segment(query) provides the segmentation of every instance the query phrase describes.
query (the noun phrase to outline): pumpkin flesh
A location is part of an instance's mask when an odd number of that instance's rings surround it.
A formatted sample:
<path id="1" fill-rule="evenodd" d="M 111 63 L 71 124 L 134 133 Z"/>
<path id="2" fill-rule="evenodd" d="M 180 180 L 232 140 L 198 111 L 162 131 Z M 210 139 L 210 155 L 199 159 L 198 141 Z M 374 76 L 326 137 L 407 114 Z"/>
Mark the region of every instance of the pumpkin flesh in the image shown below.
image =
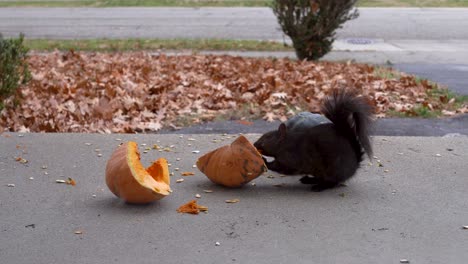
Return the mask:
<path id="1" fill-rule="evenodd" d="M 140 159 L 140 154 L 138 150 L 136 142 L 127 142 L 121 146 L 113 153 L 106 166 L 106 182 L 110 190 L 117 196 L 130 203 L 148 203 L 162 198 L 170 194 L 170 185 L 168 165 L 166 159 L 160 158 L 146 169 L 142 166 Z"/>

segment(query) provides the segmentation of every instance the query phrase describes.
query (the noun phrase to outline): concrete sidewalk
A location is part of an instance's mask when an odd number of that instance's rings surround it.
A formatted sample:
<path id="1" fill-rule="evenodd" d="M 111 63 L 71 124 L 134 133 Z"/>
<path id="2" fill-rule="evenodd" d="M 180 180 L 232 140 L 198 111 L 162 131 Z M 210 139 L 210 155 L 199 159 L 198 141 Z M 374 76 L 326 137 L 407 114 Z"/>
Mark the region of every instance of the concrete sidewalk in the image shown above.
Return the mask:
<path id="1" fill-rule="evenodd" d="M 298 177 L 282 177 L 270 171 L 255 180 L 256 186 L 248 185 L 238 189 L 227 189 L 213 184 L 193 166 L 200 155 L 220 146 L 232 142 L 237 135 L 109 135 L 87 134 L 27 134 L 5 133 L 0 136 L 0 256 L 1 263 L 269 263 L 399 263 L 401 259 L 407 259 L 414 263 L 465 263 L 468 258 L 468 231 L 461 228 L 468 225 L 468 162 L 468 137 L 437 138 L 429 137 L 374 137 L 375 154 L 383 166 L 379 166 L 375 158 L 370 166 L 366 160 L 356 176 L 346 186 L 319 193 L 310 192 L 306 186 L 299 184 Z M 119 143 L 132 139 L 141 144 L 167 146 L 174 145 L 171 152 L 150 151 L 142 156 L 144 166 L 158 157 L 166 157 L 171 165 L 173 194 L 155 203 L 144 206 L 127 205 L 112 195 L 105 185 L 104 174 L 107 159 Z M 209 207 L 208 214 L 182 215 L 175 212 L 179 206 L 192 199 L 196 193 L 202 194 L 198 203 Z M 182 171 L 194 171 L 196 176 L 186 177 L 183 183 L 174 183 Z M 69 177 L 78 182 L 75 187 L 54 182 Z M 239 198 L 240 203 L 228 204 L 224 200 Z M 21 157 L 29 161 L 24 164 L 15 161 L 15 157 Z M 248 138 L 254 140 L 260 135 L 251 133 Z M 214 193 L 203 193 L 204 189 L 212 189 Z M 192 150 L 199 150 L 201 154 L 193 154 Z M 74 234 L 79 229 L 83 234 Z"/>

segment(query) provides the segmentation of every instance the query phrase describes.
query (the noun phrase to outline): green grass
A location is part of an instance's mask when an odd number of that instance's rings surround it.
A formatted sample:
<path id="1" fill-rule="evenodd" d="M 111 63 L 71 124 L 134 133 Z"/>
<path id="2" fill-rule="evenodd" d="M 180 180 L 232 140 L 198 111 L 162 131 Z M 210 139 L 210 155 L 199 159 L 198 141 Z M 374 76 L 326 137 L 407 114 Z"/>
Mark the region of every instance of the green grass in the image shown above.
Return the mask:
<path id="1" fill-rule="evenodd" d="M 177 7 L 194 7 L 217 6 L 223 7 L 242 6 L 248 7 L 269 6 L 270 0 L 137 0 L 133 1 L 129 0 L 99 0 L 95 1 L 83 0 L 72 0 L 70 1 L 22 1 L 0 2 L 0 7 L 5 6 L 30 6 L 53 7 L 73 7 L 77 6 L 92 7 L 123 7 L 128 6 L 151 7 L 160 7 L 164 6 Z"/>
<path id="2" fill-rule="evenodd" d="M 55 40 L 33 39 L 25 40 L 25 45 L 31 50 L 41 51 L 66 50 L 72 49 L 82 51 L 122 51 L 145 50 L 182 50 L 189 49 L 194 51 L 207 50 L 229 50 L 252 51 L 292 51 L 292 48 L 281 43 L 265 41 L 245 40 L 202 39 L 130 39 L 116 40 L 102 39 L 80 40 Z"/>
<path id="3" fill-rule="evenodd" d="M 170 6 L 175 7 L 197 7 L 212 6 L 229 7 L 233 6 L 256 7 L 262 7 L 269 6 L 272 0 L 133 0 L 100 0 L 92 1 L 88 0 L 48 1 L 18 1 L 9 0 L 0 2 L 0 7 L 21 6 L 50 7 L 76 7 L 80 6 L 87 7 L 106 7 L 129 6 L 152 7 Z M 357 6 L 368 7 L 468 7 L 468 0 L 360 0 Z"/>
<path id="4" fill-rule="evenodd" d="M 361 0 L 358 5 L 364 7 L 468 7 L 468 0 Z"/>

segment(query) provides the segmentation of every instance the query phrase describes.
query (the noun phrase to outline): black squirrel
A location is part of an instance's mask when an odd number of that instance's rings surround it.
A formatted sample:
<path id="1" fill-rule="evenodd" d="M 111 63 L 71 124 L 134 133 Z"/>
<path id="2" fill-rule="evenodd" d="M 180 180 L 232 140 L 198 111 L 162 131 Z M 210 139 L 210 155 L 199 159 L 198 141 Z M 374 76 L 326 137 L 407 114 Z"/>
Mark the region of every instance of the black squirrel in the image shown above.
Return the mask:
<path id="1" fill-rule="evenodd" d="M 269 169 L 286 175 L 305 174 L 314 177 L 304 176 L 300 181 L 304 184 L 312 184 L 312 191 L 320 191 L 331 188 L 352 177 L 356 172 L 365 153 L 371 158 L 372 148 L 368 131 L 373 117 L 374 109 L 367 99 L 353 91 L 344 89 L 335 89 L 331 94 L 322 104 L 320 110 L 331 122 L 318 124 L 316 122 L 311 126 L 302 126 L 297 129 L 287 129 L 292 125 L 281 124 L 277 130 L 268 132 L 261 136 L 254 144 L 262 155 L 276 158 L 272 162 L 264 161 Z"/>

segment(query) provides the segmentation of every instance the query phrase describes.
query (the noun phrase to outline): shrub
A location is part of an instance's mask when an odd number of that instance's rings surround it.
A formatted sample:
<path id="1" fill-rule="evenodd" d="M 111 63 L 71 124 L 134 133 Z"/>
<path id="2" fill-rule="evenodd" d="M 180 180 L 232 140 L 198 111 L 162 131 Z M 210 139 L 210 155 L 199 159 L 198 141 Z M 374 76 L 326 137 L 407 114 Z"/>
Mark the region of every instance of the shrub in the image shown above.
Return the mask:
<path id="1" fill-rule="evenodd" d="M 4 99 L 13 94 L 14 94 L 17 88 L 21 84 L 25 84 L 30 78 L 30 74 L 27 62 L 27 56 L 28 50 L 23 43 L 24 37 L 21 33 L 18 38 L 5 39 L 0 33 L 0 107 Z"/>
<path id="2" fill-rule="evenodd" d="M 335 30 L 339 28 L 347 21 L 358 17 L 358 13 L 354 6 L 357 0 L 274 0 L 272 8 L 284 33 L 291 38 L 296 54 L 299 59 L 316 60 L 320 58 L 330 51 L 335 37 Z"/>

